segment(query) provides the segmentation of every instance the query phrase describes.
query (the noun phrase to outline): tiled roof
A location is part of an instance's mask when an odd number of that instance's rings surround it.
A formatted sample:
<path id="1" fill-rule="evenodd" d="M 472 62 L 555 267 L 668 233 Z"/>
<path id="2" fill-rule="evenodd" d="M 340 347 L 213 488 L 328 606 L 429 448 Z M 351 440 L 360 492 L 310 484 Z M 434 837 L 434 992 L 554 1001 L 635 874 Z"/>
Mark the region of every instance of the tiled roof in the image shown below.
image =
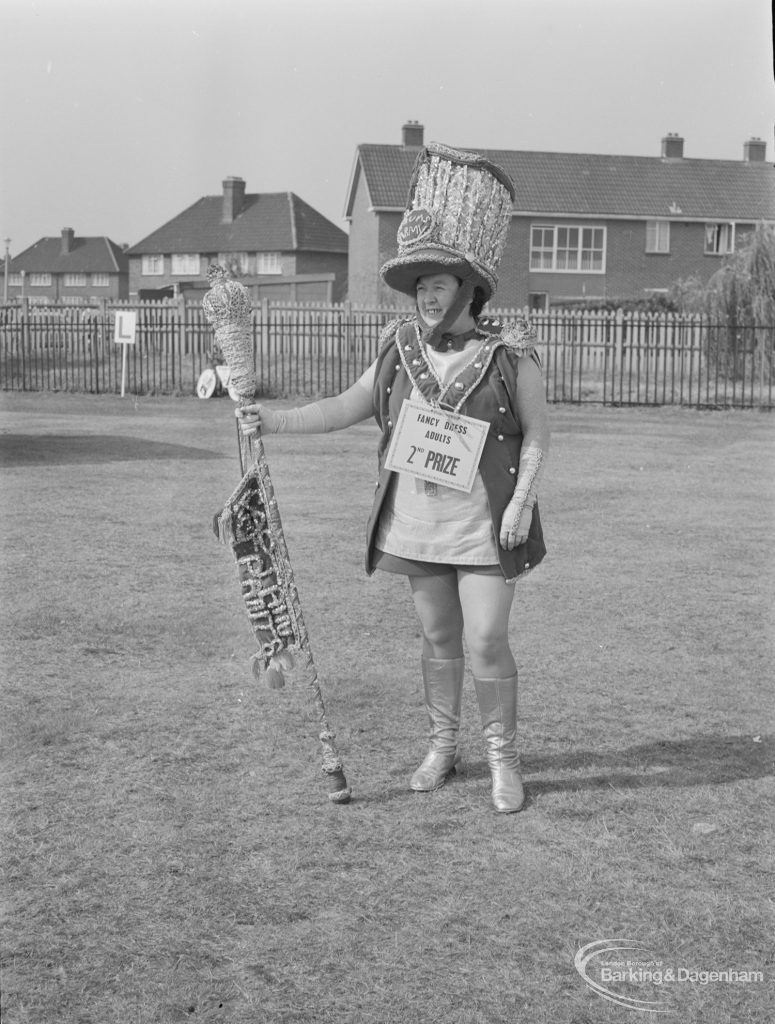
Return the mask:
<path id="1" fill-rule="evenodd" d="M 348 237 L 346 232 L 332 223 L 294 193 L 288 193 L 292 207 L 296 239 L 296 248 L 300 250 L 348 253 Z"/>
<path id="2" fill-rule="evenodd" d="M 309 251 L 333 253 L 347 253 L 348 235 L 292 192 L 246 194 L 240 211 L 231 223 L 222 223 L 223 196 L 204 196 L 181 213 L 127 250 L 129 255 L 145 254 L 261 251 L 274 252 Z"/>
<path id="3" fill-rule="evenodd" d="M 46 272 L 55 274 L 70 273 L 128 273 L 128 260 L 122 248 L 106 237 L 74 237 L 69 253 L 62 253 L 62 236 L 42 238 L 10 261 L 9 268 L 11 272 Z"/>
<path id="4" fill-rule="evenodd" d="M 516 189 L 515 212 L 528 214 L 627 217 L 684 217 L 688 219 L 775 220 L 775 169 L 770 162 L 693 159 L 668 159 L 645 157 L 474 149 L 503 168 L 513 179 Z M 410 178 L 418 150 L 399 146 L 368 144 L 359 146 L 358 156 L 373 207 L 378 210 L 400 210 L 405 207 Z M 347 215 L 351 214 L 356 173 L 348 200 Z"/>

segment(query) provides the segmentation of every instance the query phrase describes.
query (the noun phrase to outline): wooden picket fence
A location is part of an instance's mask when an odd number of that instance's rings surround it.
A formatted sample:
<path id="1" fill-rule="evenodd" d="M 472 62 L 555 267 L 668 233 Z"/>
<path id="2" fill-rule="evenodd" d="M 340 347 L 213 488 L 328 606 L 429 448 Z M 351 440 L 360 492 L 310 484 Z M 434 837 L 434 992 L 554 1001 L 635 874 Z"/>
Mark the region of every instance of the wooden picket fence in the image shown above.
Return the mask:
<path id="1" fill-rule="evenodd" d="M 722 325 L 697 316 L 560 310 L 532 314 L 544 367 L 548 401 L 614 405 L 682 405 L 719 408 L 773 408 L 773 324 Z M 3 390 L 119 393 L 122 380 L 122 346 L 114 341 L 116 314 L 123 309 L 137 311 L 136 341 L 127 348 L 126 390 L 133 394 L 196 394 L 201 373 L 213 364 L 214 335 L 199 305 L 181 301 L 110 304 L 94 307 L 12 303 L 0 306 L 0 386 Z M 258 378 L 265 394 L 286 398 L 334 395 L 352 384 L 376 356 L 380 332 L 396 310 L 355 308 L 348 304 L 325 306 L 264 301 L 253 309 L 252 332 Z M 508 320 L 516 310 L 495 310 L 492 314 Z"/>

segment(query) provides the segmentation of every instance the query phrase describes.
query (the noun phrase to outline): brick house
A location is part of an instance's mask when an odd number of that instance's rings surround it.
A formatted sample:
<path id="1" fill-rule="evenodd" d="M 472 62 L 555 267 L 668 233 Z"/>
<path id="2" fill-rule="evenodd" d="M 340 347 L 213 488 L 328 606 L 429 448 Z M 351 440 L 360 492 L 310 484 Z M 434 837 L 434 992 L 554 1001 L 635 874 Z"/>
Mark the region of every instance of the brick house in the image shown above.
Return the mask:
<path id="1" fill-rule="evenodd" d="M 63 228 L 60 237 L 44 237 L 9 261 L 7 290 L 9 301 L 25 296 L 32 302 L 46 302 L 59 301 L 69 304 L 94 303 L 100 299 L 119 300 L 128 297 L 128 260 L 122 247 L 105 237 L 77 237 L 72 228 Z"/>
<path id="2" fill-rule="evenodd" d="M 705 283 L 728 253 L 739 247 L 758 221 L 775 222 L 775 168 L 766 161 L 766 143 L 756 138 L 744 143 L 741 161 L 684 158 L 684 138 L 671 133 L 663 138 L 660 157 L 641 157 L 475 149 L 502 167 L 514 180 L 517 198 L 503 259 L 496 305 L 541 308 L 582 300 L 639 299 L 666 292 L 675 281 L 697 275 Z M 410 178 L 425 129 L 415 121 L 404 124 L 401 145 L 363 144 L 357 148 L 344 212 L 350 224 L 349 299 L 356 305 L 392 304 L 403 301 L 381 283 L 378 268 L 397 251 L 396 234 L 406 202 Z"/>
<path id="3" fill-rule="evenodd" d="M 129 259 L 129 289 L 131 297 L 150 298 L 176 294 L 199 294 L 207 290 L 207 268 L 212 262 L 227 263 L 255 299 L 267 298 L 303 301 L 339 302 L 344 298 L 347 283 L 348 235 L 292 192 L 247 194 L 243 178 L 231 177 L 224 179 L 222 196 L 205 196 L 126 251 Z"/>

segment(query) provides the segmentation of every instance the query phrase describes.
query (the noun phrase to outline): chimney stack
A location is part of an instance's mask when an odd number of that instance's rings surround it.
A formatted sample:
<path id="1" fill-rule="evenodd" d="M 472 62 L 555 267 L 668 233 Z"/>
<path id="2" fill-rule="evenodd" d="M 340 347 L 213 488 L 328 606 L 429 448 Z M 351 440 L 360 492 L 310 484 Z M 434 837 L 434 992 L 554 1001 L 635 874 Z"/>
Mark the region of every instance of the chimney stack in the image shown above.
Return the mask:
<path id="1" fill-rule="evenodd" d="M 61 236 L 61 255 L 67 255 L 74 250 L 74 232 L 72 228 L 67 227 L 62 229 Z"/>
<path id="2" fill-rule="evenodd" d="M 684 138 L 676 133 L 668 133 L 662 140 L 662 159 L 683 159 L 683 152 Z"/>
<path id="3" fill-rule="evenodd" d="M 424 126 L 414 119 L 405 123 L 402 128 L 402 144 L 404 148 L 421 148 L 424 144 Z"/>
<path id="4" fill-rule="evenodd" d="M 239 214 L 243 205 L 245 193 L 245 181 L 239 177 L 230 176 L 223 181 L 223 192 L 222 223 L 232 223 Z"/>
<path id="5" fill-rule="evenodd" d="M 744 143 L 744 160 L 747 163 L 760 162 L 766 162 L 766 142 L 758 137 L 752 137 Z"/>

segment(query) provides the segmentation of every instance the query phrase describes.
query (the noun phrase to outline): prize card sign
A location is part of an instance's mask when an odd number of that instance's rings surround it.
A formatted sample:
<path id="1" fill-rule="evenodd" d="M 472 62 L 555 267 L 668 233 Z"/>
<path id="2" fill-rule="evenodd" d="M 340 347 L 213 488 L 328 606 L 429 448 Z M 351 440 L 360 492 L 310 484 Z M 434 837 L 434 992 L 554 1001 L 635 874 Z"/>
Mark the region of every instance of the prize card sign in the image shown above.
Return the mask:
<path id="1" fill-rule="evenodd" d="M 476 473 L 489 426 L 487 422 L 413 401 L 404 401 L 399 416 L 387 456 L 385 465 L 390 470 L 407 473 L 418 478 L 468 493 L 472 490 Z"/>

